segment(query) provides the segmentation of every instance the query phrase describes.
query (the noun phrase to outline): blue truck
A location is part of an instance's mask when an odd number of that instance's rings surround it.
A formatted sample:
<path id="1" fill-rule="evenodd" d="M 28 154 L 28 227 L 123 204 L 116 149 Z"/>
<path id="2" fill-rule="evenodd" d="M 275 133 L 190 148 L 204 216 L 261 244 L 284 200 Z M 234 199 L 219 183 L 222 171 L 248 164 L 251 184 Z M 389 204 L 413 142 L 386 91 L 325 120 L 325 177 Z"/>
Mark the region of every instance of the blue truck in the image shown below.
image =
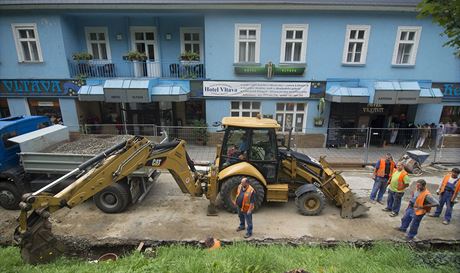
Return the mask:
<path id="1" fill-rule="evenodd" d="M 19 156 L 20 150 L 19 145 L 9 140 L 10 138 L 41 129 L 50 126 L 51 122 L 49 118 L 44 116 L 11 116 L 13 117 L 1 118 L 0 121 L 0 134 L 1 138 L 0 149 L 0 205 L 7 209 L 16 209 L 22 193 L 28 190 L 24 182 L 25 173 L 23 169 L 20 165 L 20 160 Z"/>

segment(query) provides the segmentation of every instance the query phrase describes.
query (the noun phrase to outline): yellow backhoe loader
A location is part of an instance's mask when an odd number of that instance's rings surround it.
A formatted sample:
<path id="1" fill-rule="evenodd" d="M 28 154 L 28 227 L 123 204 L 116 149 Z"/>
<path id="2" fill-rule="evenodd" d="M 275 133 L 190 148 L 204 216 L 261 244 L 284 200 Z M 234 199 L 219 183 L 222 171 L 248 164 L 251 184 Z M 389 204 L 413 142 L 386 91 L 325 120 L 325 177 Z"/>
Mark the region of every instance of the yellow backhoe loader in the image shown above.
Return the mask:
<path id="1" fill-rule="evenodd" d="M 325 206 L 325 196 L 341 207 L 341 216 L 345 218 L 358 217 L 367 211 L 368 207 L 357 201 L 339 172 L 333 171 L 322 157 L 319 162 L 307 155 L 292 151 L 288 148 L 279 147 L 276 132 L 280 127 L 274 119 L 227 117 L 222 120 L 225 131 L 222 145 L 218 145 L 215 162 L 204 166 L 196 166 L 187 154 L 185 141 L 177 139 L 156 144 L 143 137 L 136 136 L 129 140 L 117 145 L 82 164 L 78 168 L 36 192 L 23 195 L 20 205 L 19 225 L 15 231 L 15 241 L 19 244 L 23 260 L 32 264 L 50 261 L 63 251 L 63 247 L 51 232 L 50 214 L 64 207 L 72 208 L 92 197 L 98 196 L 102 191 L 109 192 L 110 202 L 98 207 L 109 213 L 124 211 L 130 202 L 132 189 L 125 178 L 134 171 L 146 167 L 156 169 L 169 170 L 182 192 L 197 196 L 205 195 L 210 201 L 208 215 L 216 215 L 216 201 L 219 195 L 225 209 L 231 212 L 237 211 L 234 205 L 237 187 L 243 177 L 248 177 L 250 183 L 256 192 L 256 210 L 264 202 L 287 202 L 290 196 L 295 196 L 295 202 L 300 213 L 304 215 L 318 215 Z M 74 175 L 78 177 L 71 185 L 54 195 L 45 191 Z M 105 200 L 100 197 L 96 200 Z"/>

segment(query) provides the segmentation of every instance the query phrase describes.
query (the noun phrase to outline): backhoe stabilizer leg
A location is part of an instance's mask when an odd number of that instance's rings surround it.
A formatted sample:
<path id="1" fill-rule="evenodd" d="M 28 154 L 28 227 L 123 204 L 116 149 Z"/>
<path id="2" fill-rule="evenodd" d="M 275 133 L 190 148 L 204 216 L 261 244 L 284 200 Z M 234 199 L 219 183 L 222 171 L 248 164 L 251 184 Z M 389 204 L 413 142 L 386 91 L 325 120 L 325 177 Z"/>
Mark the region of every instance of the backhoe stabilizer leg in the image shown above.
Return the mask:
<path id="1" fill-rule="evenodd" d="M 365 204 L 365 202 L 359 200 L 353 197 L 349 201 L 342 204 L 341 217 L 343 218 L 350 219 L 359 217 L 364 215 L 368 213 L 366 212 L 369 211 L 370 207 Z"/>
<path id="2" fill-rule="evenodd" d="M 51 224 L 47 217 L 41 216 L 35 212 L 31 212 L 33 213 L 27 218 L 28 226 L 26 231 L 22 231 L 18 225 L 14 233 L 14 241 L 19 245 L 22 258 L 24 262 L 31 264 L 37 264 L 50 262 L 63 254 L 64 250 L 64 245 L 60 243 L 52 233 L 51 230 Z"/>
<path id="3" fill-rule="evenodd" d="M 210 202 L 207 209 L 207 216 L 217 216 L 218 214 L 217 205 L 216 207 L 215 202 L 211 201 Z"/>

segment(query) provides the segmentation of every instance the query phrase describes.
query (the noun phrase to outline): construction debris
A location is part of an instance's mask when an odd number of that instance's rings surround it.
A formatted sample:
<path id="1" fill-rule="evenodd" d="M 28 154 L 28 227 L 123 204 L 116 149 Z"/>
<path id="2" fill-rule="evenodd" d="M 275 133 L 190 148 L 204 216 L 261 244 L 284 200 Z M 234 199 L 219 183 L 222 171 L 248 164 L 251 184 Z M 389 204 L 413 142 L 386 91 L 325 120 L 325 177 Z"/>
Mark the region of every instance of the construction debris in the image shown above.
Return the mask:
<path id="1" fill-rule="evenodd" d="M 132 135 L 115 135 L 117 136 L 109 135 L 82 135 L 78 140 L 72 141 L 58 144 L 51 147 L 42 152 L 52 153 L 75 154 L 81 154 L 94 155 L 104 151 L 113 146 L 117 144 L 132 138 Z"/>

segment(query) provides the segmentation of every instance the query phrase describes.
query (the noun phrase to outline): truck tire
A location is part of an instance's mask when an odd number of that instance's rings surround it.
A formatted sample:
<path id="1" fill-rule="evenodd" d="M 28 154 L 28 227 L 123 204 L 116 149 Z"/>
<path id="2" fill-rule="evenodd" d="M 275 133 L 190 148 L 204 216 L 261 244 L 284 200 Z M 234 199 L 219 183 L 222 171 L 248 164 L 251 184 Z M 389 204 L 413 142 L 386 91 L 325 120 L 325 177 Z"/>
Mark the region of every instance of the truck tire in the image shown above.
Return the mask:
<path id="1" fill-rule="evenodd" d="M 0 206 L 6 209 L 10 210 L 14 210 L 19 209 L 19 203 L 21 199 L 21 195 L 20 192 L 14 184 L 6 182 L 1 182 L 0 185 Z"/>
<path id="2" fill-rule="evenodd" d="M 224 181 L 220 191 L 220 195 L 222 200 L 223 206 L 226 210 L 232 213 L 237 213 L 237 207 L 233 203 L 236 199 L 236 194 L 238 186 L 240 183 L 243 176 L 234 176 L 229 178 Z M 265 190 L 263 185 L 256 179 L 248 176 L 249 184 L 255 189 L 255 203 L 254 212 L 261 206 L 265 196 Z"/>
<path id="3" fill-rule="evenodd" d="M 299 211 L 302 215 L 311 216 L 317 215 L 324 209 L 325 203 L 325 197 L 323 193 L 319 191 L 309 191 L 311 192 L 307 192 L 296 198 L 295 202 L 297 207 Z"/>
<path id="4" fill-rule="evenodd" d="M 93 199 L 97 207 L 102 211 L 106 213 L 116 213 L 123 212 L 131 202 L 131 196 L 128 184 L 125 182 L 117 182 L 107 187 L 96 194 Z"/>

